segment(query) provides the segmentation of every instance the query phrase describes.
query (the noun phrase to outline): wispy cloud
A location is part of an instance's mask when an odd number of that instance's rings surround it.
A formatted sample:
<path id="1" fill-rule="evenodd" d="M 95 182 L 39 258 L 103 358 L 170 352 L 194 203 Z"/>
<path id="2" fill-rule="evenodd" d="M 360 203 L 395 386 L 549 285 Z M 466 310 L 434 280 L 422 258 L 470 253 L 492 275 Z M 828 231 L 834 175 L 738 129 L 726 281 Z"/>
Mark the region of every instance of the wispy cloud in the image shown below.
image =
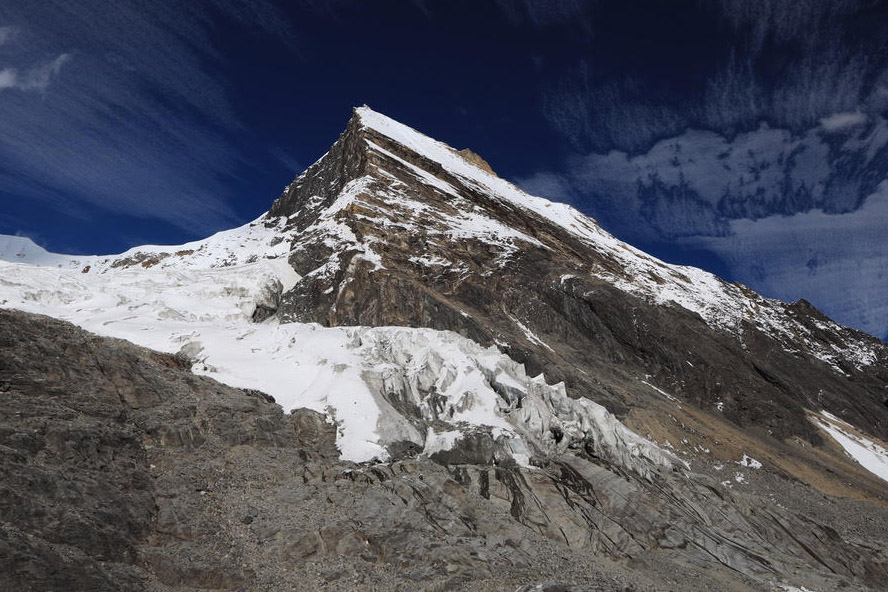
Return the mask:
<path id="1" fill-rule="evenodd" d="M 704 124 L 715 129 L 732 129 L 738 126 L 759 120 L 763 114 L 766 100 L 765 93 L 756 80 L 751 62 L 738 57 L 736 52 L 732 52 L 728 63 L 714 76 L 707 81 L 702 107 Z"/>
<path id="2" fill-rule="evenodd" d="M 854 112 L 836 113 L 820 120 L 821 125 L 826 131 L 833 132 L 864 124 L 868 121 L 867 115 L 858 111 Z"/>
<path id="3" fill-rule="evenodd" d="M 14 40 L 14 39 L 17 34 L 17 28 L 10 26 L 0 26 L 0 46 L 1 46 Z"/>
<path id="4" fill-rule="evenodd" d="M 628 74 L 616 79 L 602 79 L 596 76 L 593 68 L 587 61 L 581 61 L 570 73 L 545 91 L 542 100 L 544 115 L 554 128 L 563 134 L 578 152 L 605 151 L 616 148 L 633 152 L 646 148 L 659 139 L 680 133 L 688 124 L 688 118 L 681 112 L 681 107 L 652 100 L 645 96 L 644 87 Z"/>
<path id="5" fill-rule="evenodd" d="M 17 68 L 7 67 L 0 70 L 0 91 L 11 89 L 26 91 L 45 91 L 52 79 L 58 75 L 62 67 L 71 58 L 70 54 L 64 53 L 51 61 L 42 65 L 30 68 L 20 72 Z"/>
<path id="6" fill-rule="evenodd" d="M 757 0 L 753 2 L 730 0 L 700 0 L 699 4 L 702 10 L 715 10 L 722 20 L 735 32 L 745 36 L 750 52 L 755 55 L 763 51 L 768 43 L 785 44 L 798 42 L 810 47 L 816 45 L 827 31 L 834 31 L 835 19 L 853 14 L 868 4 L 857 0 Z"/>
<path id="7" fill-rule="evenodd" d="M 710 81 L 707 91 L 706 121 L 712 125 L 751 123 L 762 118 L 797 130 L 814 124 L 829 114 L 863 108 L 880 108 L 870 96 L 878 88 L 872 81 L 886 78 L 885 50 L 888 45 L 888 32 L 882 27 L 861 27 L 860 23 L 872 17 L 866 14 L 874 5 L 860 0 L 764 0 L 753 2 L 719 1 L 712 3 L 700 3 L 727 24 L 737 48 L 726 67 Z"/>
<path id="8" fill-rule="evenodd" d="M 681 45 L 666 35 L 659 43 L 628 45 L 620 49 L 631 57 L 614 57 L 612 45 L 595 46 L 562 73 L 559 79 L 545 86 L 542 109 L 554 128 L 570 140 L 576 150 L 584 152 L 614 149 L 642 152 L 659 140 L 681 133 L 686 128 L 705 128 L 729 135 L 755 129 L 763 121 L 801 133 L 819 124 L 820 120 L 836 113 L 860 111 L 874 116 L 888 109 L 888 28 L 861 24 L 878 16 L 868 15 L 873 4 L 858 0 L 763 0 L 755 2 L 722 0 L 700 3 L 697 12 L 685 14 L 699 30 L 719 30 L 721 42 L 706 42 L 711 55 L 701 56 L 698 62 L 681 52 Z M 523 2 L 509 3 L 515 19 L 525 15 Z M 675 76 L 682 62 L 693 76 Z M 700 35 L 691 28 L 687 33 L 692 42 Z M 674 9 L 688 11 L 687 4 Z"/>
<path id="9" fill-rule="evenodd" d="M 510 22 L 514 25 L 529 24 L 539 27 L 568 24 L 580 26 L 587 34 L 592 32 L 591 10 L 593 4 L 588 0 L 497 0 L 497 4 Z"/>
<path id="10" fill-rule="evenodd" d="M 236 222 L 227 180 L 244 161 L 238 143 L 245 132 L 229 99 L 229 89 L 218 74 L 222 59 L 214 35 L 215 19 L 244 20 L 243 34 L 265 35 L 286 41 L 285 26 L 270 3 L 223 2 L 151 3 L 122 0 L 111 10 L 100 0 L 79 1 L 45 0 L 0 5 L 0 40 L 0 109 L 3 113 L 3 132 L 0 136 L 0 191 L 75 212 L 90 207 L 169 222 L 197 234 Z"/>

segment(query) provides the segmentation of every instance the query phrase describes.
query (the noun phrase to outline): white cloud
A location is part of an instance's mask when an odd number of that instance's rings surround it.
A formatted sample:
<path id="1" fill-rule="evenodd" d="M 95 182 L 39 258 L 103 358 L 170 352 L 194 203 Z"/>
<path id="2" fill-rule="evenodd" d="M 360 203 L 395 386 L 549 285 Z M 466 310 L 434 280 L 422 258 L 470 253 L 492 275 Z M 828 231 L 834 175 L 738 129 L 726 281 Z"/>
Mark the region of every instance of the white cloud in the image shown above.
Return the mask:
<path id="1" fill-rule="evenodd" d="M 787 216 L 773 216 L 757 220 L 736 220 L 731 223 L 732 234 L 726 237 L 692 238 L 684 241 L 692 246 L 709 250 L 723 258 L 734 274 L 767 295 L 791 301 L 804 297 L 839 322 L 849 324 L 884 339 L 888 334 L 888 257 L 885 250 L 884 235 L 888 222 L 888 181 L 884 181 L 859 210 L 841 215 L 830 215 L 818 210 Z"/>
<path id="2" fill-rule="evenodd" d="M 23 78 L 24 81 L 23 90 L 43 90 L 47 88 L 53 78 L 59 75 L 63 65 L 68 62 L 71 58 L 70 54 L 64 53 L 58 56 L 55 60 L 41 66 L 29 70 Z"/>
<path id="3" fill-rule="evenodd" d="M 14 27 L 10 26 L 2 26 L 0 29 L 0 46 L 1 46 L 11 41 L 16 37 L 18 33 L 18 29 Z"/>
<path id="4" fill-rule="evenodd" d="M 0 71 L 0 90 L 16 87 L 18 78 L 17 70 L 13 68 L 6 68 Z"/>
<path id="5" fill-rule="evenodd" d="M 800 136 L 762 124 L 758 129 L 729 138 L 711 131 L 690 129 L 678 136 L 658 141 L 644 154 L 633 155 L 619 151 L 588 155 L 571 161 L 571 180 L 579 194 L 595 195 L 596 215 L 618 228 L 631 240 L 653 240 L 665 237 L 724 234 L 726 218 L 761 217 L 777 211 L 790 213 L 815 207 L 823 201 L 830 173 L 829 147 L 818 134 L 813 132 Z"/>
<path id="6" fill-rule="evenodd" d="M 51 62 L 29 69 L 21 73 L 17 68 L 9 67 L 0 70 L 0 90 L 13 89 L 24 91 L 41 91 L 46 89 L 54 77 L 58 76 L 62 67 L 70 58 L 70 54 L 61 54 Z"/>
<path id="7" fill-rule="evenodd" d="M 836 113 L 820 120 L 821 125 L 827 132 L 832 132 L 844 129 L 853 126 L 859 125 L 866 122 L 868 118 L 866 114 L 859 112 L 845 112 L 843 113 Z"/>

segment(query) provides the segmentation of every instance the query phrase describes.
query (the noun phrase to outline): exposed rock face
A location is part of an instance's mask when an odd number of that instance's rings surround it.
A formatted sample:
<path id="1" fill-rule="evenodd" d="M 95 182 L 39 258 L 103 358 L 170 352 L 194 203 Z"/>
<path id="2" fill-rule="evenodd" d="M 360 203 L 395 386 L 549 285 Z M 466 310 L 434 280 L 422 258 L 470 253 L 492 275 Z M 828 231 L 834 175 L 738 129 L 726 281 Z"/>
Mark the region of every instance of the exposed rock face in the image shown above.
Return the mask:
<path id="1" fill-rule="evenodd" d="M 538 469 L 525 469 L 464 459 L 407 459 L 373 467 L 337 462 L 333 427 L 312 411 L 287 415 L 259 393 L 243 392 L 188 373 L 184 360 L 151 352 L 120 341 L 98 338 L 59 321 L 0 310 L 0 370 L 4 406 L 0 407 L 0 452 L 4 456 L 0 486 L 0 566 L 3 590 L 88 589 L 92 590 L 281 589 L 353 588 L 498 590 L 548 582 L 579 590 L 768 589 L 762 584 L 792 574 L 794 583 L 817 581 L 830 587 L 882 582 L 888 575 L 886 559 L 875 540 L 857 532 L 857 543 L 846 542 L 835 530 L 746 495 L 727 493 L 701 475 L 660 470 L 643 477 L 617 472 L 614 465 L 583 452 L 554 454 Z M 876 510 L 869 518 L 878 527 L 885 524 L 888 512 Z"/>
<path id="2" fill-rule="evenodd" d="M 458 154 L 467 160 L 471 163 L 492 175 L 496 175 L 490 164 L 479 155 L 467 148 L 458 151 Z"/>

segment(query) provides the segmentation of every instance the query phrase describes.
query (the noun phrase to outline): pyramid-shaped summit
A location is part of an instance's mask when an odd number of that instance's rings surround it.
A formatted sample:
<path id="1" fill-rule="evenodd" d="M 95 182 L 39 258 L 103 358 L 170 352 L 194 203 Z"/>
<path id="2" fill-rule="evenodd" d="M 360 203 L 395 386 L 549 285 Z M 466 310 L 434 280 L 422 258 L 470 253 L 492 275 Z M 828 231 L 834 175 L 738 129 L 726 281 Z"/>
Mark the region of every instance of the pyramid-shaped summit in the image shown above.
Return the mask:
<path id="1" fill-rule="evenodd" d="M 283 321 L 308 321 L 331 325 L 408 326 L 452 330 L 483 344 L 495 344 L 531 370 L 565 382 L 571 392 L 604 402 L 622 414 L 644 401 L 663 401 L 655 387 L 692 401 L 737 425 L 758 424 L 779 436 L 818 440 L 806 411 L 819 405 L 834 413 L 852 414 L 848 419 L 879 437 L 888 438 L 888 424 L 883 420 L 886 346 L 880 341 L 831 322 L 806 303 L 787 304 L 765 298 L 697 269 L 666 264 L 612 237 L 595 222 L 570 206 L 530 195 L 461 155 L 458 151 L 366 107 L 358 108 L 332 149 L 293 182 L 271 208 L 271 216 L 284 216 L 296 235 L 289 261 L 303 280 L 283 296 L 278 315 Z"/>

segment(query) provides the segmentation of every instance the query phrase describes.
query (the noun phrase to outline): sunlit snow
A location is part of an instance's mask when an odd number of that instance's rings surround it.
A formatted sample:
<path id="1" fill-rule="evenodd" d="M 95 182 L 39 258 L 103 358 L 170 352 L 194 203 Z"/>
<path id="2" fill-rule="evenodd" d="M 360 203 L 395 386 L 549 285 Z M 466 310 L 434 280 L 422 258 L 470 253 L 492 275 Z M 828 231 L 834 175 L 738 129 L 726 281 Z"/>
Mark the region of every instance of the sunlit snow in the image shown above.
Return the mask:
<path id="1" fill-rule="evenodd" d="M 888 482 L 888 449 L 876 442 L 863 436 L 849 424 L 829 412 L 821 411 L 818 415 L 813 417 L 813 421 L 840 445 L 848 455 L 864 468 Z"/>

